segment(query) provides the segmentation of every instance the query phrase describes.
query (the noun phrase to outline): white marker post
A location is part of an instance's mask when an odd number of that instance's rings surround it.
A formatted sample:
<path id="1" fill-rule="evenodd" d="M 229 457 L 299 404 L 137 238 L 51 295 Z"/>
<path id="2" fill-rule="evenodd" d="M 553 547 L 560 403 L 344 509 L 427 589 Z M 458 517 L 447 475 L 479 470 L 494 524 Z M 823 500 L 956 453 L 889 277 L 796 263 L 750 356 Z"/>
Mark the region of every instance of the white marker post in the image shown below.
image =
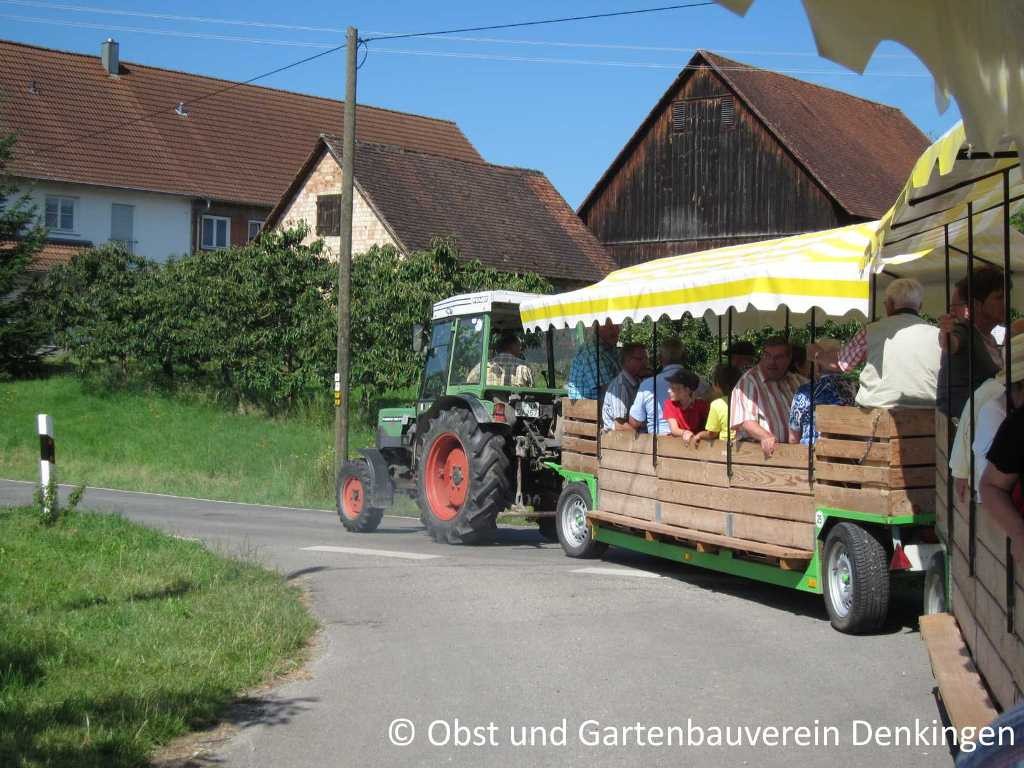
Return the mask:
<path id="1" fill-rule="evenodd" d="M 55 466 L 55 447 L 53 435 L 53 420 L 48 414 L 37 414 L 37 428 L 40 440 L 40 479 L 43 504 L 43 513 L 48 516 L 52 514 L 57 502 L 56 498 L 51 498 L 50 491 L 51 483 L 56 483 Z"/>

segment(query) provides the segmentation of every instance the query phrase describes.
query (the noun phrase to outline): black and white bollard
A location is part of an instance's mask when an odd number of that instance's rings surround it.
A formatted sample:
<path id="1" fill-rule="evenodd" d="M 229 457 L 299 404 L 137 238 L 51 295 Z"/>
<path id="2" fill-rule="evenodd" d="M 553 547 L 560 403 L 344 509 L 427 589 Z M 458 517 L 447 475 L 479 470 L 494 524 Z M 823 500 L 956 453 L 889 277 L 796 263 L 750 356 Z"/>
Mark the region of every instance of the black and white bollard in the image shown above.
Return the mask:
<path id="1" fill-rule="evenodd" d="M 56 492 L 51 496 L 51 484 L 55 487 L 56 482 L 55 465 L 55 447 L 53 435 L 53 420 L 48 414 L 37 414 L 37 429 L 40 440 L 40 481 L 44 515 L 50 515 L 56 505 Z"/>

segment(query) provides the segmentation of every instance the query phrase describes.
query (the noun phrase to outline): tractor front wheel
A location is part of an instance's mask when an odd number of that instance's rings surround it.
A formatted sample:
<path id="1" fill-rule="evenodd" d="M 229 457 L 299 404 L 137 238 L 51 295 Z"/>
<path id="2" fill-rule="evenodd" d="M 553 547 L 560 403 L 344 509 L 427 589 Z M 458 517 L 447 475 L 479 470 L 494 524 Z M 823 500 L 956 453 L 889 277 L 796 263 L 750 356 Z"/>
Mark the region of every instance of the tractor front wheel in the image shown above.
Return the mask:
<path id="1" fill-rule="evenodd" d="M 346 529 L 353 532 L 372 532 L 380 525 L 384 510 L 370 506 L 372 487 L 372 473 L 364 460 L 351 460 L 344 463 L 339 472 L 336 489 L 336 501 L 339 518 Z"/>
<path id="2" fill-rule="evenodd" d="M 480 425 L 468 410 L 451 409 L 442 412 L 432 420 L 424 436 L 418 475 L 418 497 L 422 519 L 430 535 L 438 542 L 470 544 L 487 543 L 496 535 L 496 517 L 512 502 L 512 483 L 511 462 L 505 450 L 505 437 Z"/>

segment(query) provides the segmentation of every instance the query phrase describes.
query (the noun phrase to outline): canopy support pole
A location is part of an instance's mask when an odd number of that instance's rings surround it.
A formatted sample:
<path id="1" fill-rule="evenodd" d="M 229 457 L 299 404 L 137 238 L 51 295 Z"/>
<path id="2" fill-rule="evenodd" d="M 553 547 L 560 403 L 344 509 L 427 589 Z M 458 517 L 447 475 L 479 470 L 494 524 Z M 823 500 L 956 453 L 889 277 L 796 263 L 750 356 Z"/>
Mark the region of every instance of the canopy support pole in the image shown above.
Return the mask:
<path id="1" fill-rule="evenodd" d="M 946 374 L 947 432 L 947 457 L 951 457 L 955 437 L 953 427 L 953 416 L 949 406 L 952 401 L 951 346 L 952 333 L 946 333 L 946 348 L 944 353 Z M 948 543 L 951 548 L 953 542 L 955 519 L 954 479 L 950 470 L 947 458 L 946 476 L 947 510 L 947 529 Z M 950 313 L 951 278 L 949 228 L 948 224 L 943 226 L 944 232 L 945 254 L 945 298 L 946 314 Z"/>
<path id="2" fill-rule="evenodd" d="M 1005 354 L 1006 400 L 1006 411 L 1009 415 L 1013 410 L 1011 366 L 1012 352 L 1011 314 L 1012 302 L 1011 252 L 1010 237 L 1010 219 L 1011 215 L 1009 196 L 1009 168 L 1003 172 L 1003 234 L 1004 318 L 1006 331 L 1004 344 Z M 1005 545 L 1006 553 L 1006 621 L 1007 632 L 1014 632 L 1015 595 L 1014 584 L 1014 564 L 1010 537 L 1006 537 Z"/>
<path id="3" fill-rule="evenodd" d="M 873 271 L 871 273 L 869 290 L 870 298 L 870 322 L 875 322 L 877 319 L 877 273 Z"/>
<path id="4" fill-rule="evenodd" d="M 969 575 L 973 577 L 975 573 L 976 545 L 976 506 L 975 495 L 976 491 L 974 446 L 976 430 L 975 397 L 974 392 L 975 370 L 975 333 L 974 320 L 975 312 L 974 279 L 973 224 L 973 202 L 968 201 L 967 205 L 968 243 L 967 304 L 969 308 L 968 349 L 968 374 L 970 427 L 969 436 L 971 449 L 969 455 Z"/>
<path id="5" fill-rule="evenodd" d="M 597 391 L 596 394 L 597 409 L 596 418 L 597 425 L 596 446 L 596 455 L 599 462 L 601 458 L 601 434 L 603 425 L 602 410 L 601 382 L 600 359 L 600 348 L 599 321 L 595 320 L 594 324 L 595 344 L 595 378 Z"/>
<path id="6" fill-rule="evenodd" d="M 718 329 L 717 330 L 718 352 L 717 363 L 721 364 L 723 360 L 722 335 L 723 331 L 722 324 L 722 317 L 718 315 L 717 320 Z"/>
<path id="7" fill-rule="evenodd" d="M 810 430 L 808 446 L 808 483 L 813 485 L 814 475 L 814 451 L 816 430 L 815 425 L 815 408 L 816 364 L 811 358 L 810 371 Z M 816 308 L 812 306 L 810 312 L 810 344 L 814 345 L 816 338 Z"/>
<path id="8" fill-rule="evenodd" d="M 788 342 L 790 338 L 791 332 L 791 316 L 790 309 L 787 305 L 785 308 L 785 326 L 784 335 Z"/>
<path id="9" fill-rule="evenodd" d="M 652 460 L 652 466 L 657 466 L 657 447 L 659 420 L 658 405 L 658 380 L 657 357 L 658 319 L 653 319 L 652 331 L 651 364 L 653 377 L 652 381 L 653 399 L 652 407 L 653 411 Z"/>
<path id="10" fill-rule="evenodd" d="M 727 399 L 727 438 L 726 442 L 727 460 L 727 477 L 731 480 L 733 475 L 732 464 L 732 427 L 731 400 L 732 398 L 731 393 Z M 730 306 L 727 311 L 728 313 L 728 319 L 727 323 L 728 329 L 728 345 L 731 349 L 733 342 L 733 308 Z"/>

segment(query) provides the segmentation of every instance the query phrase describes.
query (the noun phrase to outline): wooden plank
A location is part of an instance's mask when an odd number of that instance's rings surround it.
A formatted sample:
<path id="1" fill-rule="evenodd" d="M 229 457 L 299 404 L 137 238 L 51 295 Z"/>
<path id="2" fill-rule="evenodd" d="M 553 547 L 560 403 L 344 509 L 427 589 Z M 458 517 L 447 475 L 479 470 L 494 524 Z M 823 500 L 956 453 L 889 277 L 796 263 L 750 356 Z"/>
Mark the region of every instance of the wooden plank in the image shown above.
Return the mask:
<path id="1" fill-rule="evenodd" d="M 632 430 L 620 430 L 618 431 L 606 432 L 602 434 L 602 448 L 638 453 L 645 453 L 649 456 L 653 454 L 652 435 L 639 433 Z"/>
<path id="2" fill-rule="evenodd" d="M 768 466 L 798 468 L 807 468 L 808 447 L 800 444 L 781 444 L 777 445 L 773 456 L 766 459 L 758 443 L 750 441 L 738 441 L 733 444 L 732 459 L 734 465 Z M 703 442 L 697 447 L 685 444 L 681 439 L 658 439 L 658 457 L 697 459 L 725 463 L 727 457 L 726 444 L 722 441 Z"/>
<path id="3" fill-rule="evenodd" d="M 809 496 L 811 492 L 806 470 L 781 467 L 763 467 L 744 465 L 734 466 L 732 479 L 728 477 L 726 464 L 689 459 L 660 458 L 657 469 L 659 478 L 722 487 L 743 488 L 791 493 Z"/>
<path id="4" fill-rule="evenodd" d="M 1004 662 L 993 642 L 980 627 L 977 636 L 976 646 L 971 649 L 974 663 L 992 692 L 995 700 L 1005 708 L 1009 708 L 1014 705 L 1017 694 L 1017 687 L 1013 684 L 1012 674 Z"/>
<path id="5" fill-rule="evenodd" d="M 935 434 L 935 411 L 931 409 L 873 409 L 850 406 L 821 405 L 815 408 L 815 419 L 817 427 L 822 434 L 830 434 L 882 438 L 930 436 Z"/>
<path id="6" fill-rule="evenodd" d="M 599 495 L 599 506 L 602 511 L 639 519 L 650 521 L 655 519 L 657 500 L 650 498 L 646 498 L 602 490 Z"/>
<path id="7" fill-rule="evenodd" d="M 561 464 L 564 468 L 569 470 L 589 473 L 594 475 L 598 475 L 598 462 L 596 457 L 573 453 L 569 453 L 563 452 L 561 458 Z"/>
<path id="8" fill-rule="evenodd" d="M 731 514 L 722 511 L 665 502 L 661 503 L 661 523 L 686 528 L 725 535 L 727 528 L 727 517 Z"/>
<path id="9" fill-rule="evenodd" d="M 739 539 L 757 541 L 805 549 L 813 549 L 815 544 L 815 524 L 767 518 L 752 515 L 734 514 L 732 518 L 732 536 Z"/>
<path id="10" fill-rule="evenodd" d="M 1019 687 L 1024 688 L 1024 641 L 1014 633 L 1006 631 L 1006 613 L 999 600 L 986 589 L 979 588 L 976 593 L 976 605 L 975 614 L 980 633 L 984 633 L 992 645 L 993 649 L 1008 673 Z M 987 681 L 990 676 L 982 669 Z M 1001 700 L 1005 708 L 1007 702 Z"/>
<path id="11" fill-rule="evenodd" d="M 597 449 L 597 441 L 593 439 L 569 435 L 562 436 L 561 447 L 563 452 L 571 452 L 592 455 L 596 455 Z"/>
<path id="12" fill-rule="evenodd" d="M 948 418 L 940 412 L 936 410 L 935 415 L 934 431 L 937 447 L 944 451 L 948 445 L 948 436 L 950 430 L 955 434 L 955 429 L 952 429 Z"/>
<path id="13" fill-rule="evenodd" d="M 563 420 L 563 431 L 565 434 L 592 438 L 596 439 L 598 432 L 598 428 L 596 423 L 571 420 Z"/>
<path id="14" fill-rule="evenodd" d="M 952 723 L 958 729 L 983 727 L 996 718 L 998 713 L 982 682 L 977 668 L 972 662 L 968 648 L 953 617 L 947 613 L 924 616 L 920 618 L 920 630 L 927 649 L 933 673 L 946 709 Z"/>
<path id="15" fill-rule="evenodd" d="M 598 404 L 596 400 L 589 399 L 585 399 L 573 401 L 568 398 L 562 398 L 562 414 L 563 418 L 584 421 L 596 422 L 598 415 Z"/>
<path id="16" fill-rule="evenodd" d="M 899 467 L 864 465 L 822 461 L 815 463 L 815 481 L 820 480 L 865 485 L 888 488 L 932 488 L 936 480 L 936 472 L 934 467 Z"/>
<path id="17" fill-rule="evenodd" d="M 934 437 L 897 438 L 887 442 L 875 442 L 870 444 L 865 440 L 852 440 L 824 437 L 817 441 L 815 448 L 815 459 L 825 461 L 831 458 L 850 459 L 858 461 L 887 463 L 891 466 L 907 465 L 934 466 Z"/>
<path id="18" fill-rule="evenodd" d="M 975 602 L 976 581 L 970 576 L 966 551 L 961 550 L 955 543 L 953 547 L 949 550 L 951 575 L 959 590 L 960 595 L 959 600 L 953 601 L 954 614 L 966 632 L 970 632 L 973 628 L 965 623 L 961 614 L 964 611 L 971 614 L 969 623 L 973 624 L 973 613 Z M 973 642 L 971 634 L 964 634 L 969 643 Z"/>
<path id="19" fill-rule="evenodd" d="M 648 475 L 638 474 L 608 469 L 601 467 L 598 474 L 600 492 L 609 491 L 650 498 L 657 498 L 658 492 L 658 478 Z"/>
<path id="20" fill-rule="evenodd" d="M 814 498 L 817 505 L 888 516 L 896 516 L 932 513 L 935 509 L 935 494 L 933 489 L 905 489 L 851 488 L 830 485 L 819 481 L 815 486 Z"/>
<path id="21" fill-rule="evenodd" d="M 663 501 L 730 512 L 749 514 L 772 518 L 794 520 L 800 522 L 814 522 L 813 498 L 772 492 L 733 488 L 724 488 L 665 480 L 659 480 L 659 498 Z"/>
<path id="22" fill-rule="evenodd" d="M 601 468 L 613 469 L 640 474 L 655 476 L 657 471 L 653 463 L 653 456 L 648 454 L 627 452 L 602 448 L 600 464 Z"/>
<path id="23" fill-rule="evenodd" d="M 647 522 L 604 511 L 593 511 L 588 513 L 588 518 L 598 521 L 630 527 L 692 542 L 703 542 L 742 552 L 754 552 L 773 557 L 807 562 L 813 555 L 812 551 L 756 542 L 751 542 L 707 532 L 666 525 L 661 523 Z"/>

